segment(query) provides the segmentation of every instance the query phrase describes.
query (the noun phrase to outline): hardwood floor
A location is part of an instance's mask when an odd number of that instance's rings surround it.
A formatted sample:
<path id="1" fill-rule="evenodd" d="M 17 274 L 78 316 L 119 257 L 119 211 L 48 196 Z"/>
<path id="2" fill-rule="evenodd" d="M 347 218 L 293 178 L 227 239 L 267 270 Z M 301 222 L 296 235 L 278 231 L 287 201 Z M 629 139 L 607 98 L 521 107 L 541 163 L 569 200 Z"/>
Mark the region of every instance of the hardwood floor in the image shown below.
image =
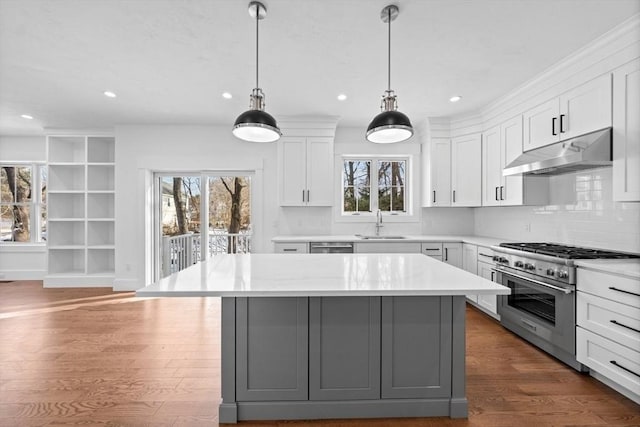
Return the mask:
<path id="1" fill-rule="evenodd" d="M 138 299 L 131 293 L 114 293 L 107 289 L 43 289 L 40 282 L 0 282 L 0 426 L 217 426 L 217 406 L 220 396 L 219 298 L 178 298 Z M 640 426 L 640 407 L 586 375 L 575 372 L 502 328 L 498 323 L 472 308 L 467 308 L 467 391 L 470 413 L 467 420 L 428 419 L 346 420 L 240 423 L 244 426 L 279 427 L 315 426 L 348 427 L 362 426 L 381 427 L 443 427 L 614 426 Z"/>

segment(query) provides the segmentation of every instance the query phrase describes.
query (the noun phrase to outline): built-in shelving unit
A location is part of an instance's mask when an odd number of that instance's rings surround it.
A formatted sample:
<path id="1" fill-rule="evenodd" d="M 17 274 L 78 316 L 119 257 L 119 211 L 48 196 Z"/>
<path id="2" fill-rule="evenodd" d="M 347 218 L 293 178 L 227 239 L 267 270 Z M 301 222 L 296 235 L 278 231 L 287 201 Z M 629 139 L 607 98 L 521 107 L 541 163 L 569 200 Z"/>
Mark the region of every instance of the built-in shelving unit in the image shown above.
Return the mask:
<path id="1" fill-rule="evenodd" d="M 47 199 L 48 203 L 48 272 L 44 281 L 45 286 L 56 287 L 91 286 L 113 286 L 115 270 L 114 264 L 115 252 L 115 222 L 114 218 L 115 188 L 114 168 L 115 152 L 115 139 L 109 136 L 48 136 L 47 141 L 48 173 Z"/>

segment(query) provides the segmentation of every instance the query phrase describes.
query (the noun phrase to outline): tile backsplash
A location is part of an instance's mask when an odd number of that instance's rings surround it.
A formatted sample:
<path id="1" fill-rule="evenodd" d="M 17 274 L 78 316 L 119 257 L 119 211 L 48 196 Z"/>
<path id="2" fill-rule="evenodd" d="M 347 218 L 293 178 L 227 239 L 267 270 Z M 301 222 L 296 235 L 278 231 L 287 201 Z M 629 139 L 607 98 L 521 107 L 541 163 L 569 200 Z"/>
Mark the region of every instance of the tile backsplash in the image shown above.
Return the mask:
<path id="1" fill-rule="evenodd" d="M 546 206 L 508 207 L 488 207 L 475 209 L 475 234 L 492 236 L 511 240 L 532 241 L 543 241 L 640 253 L 640 203 L 631 203 L 613 202 L 612 197 L 612 168 L 600 168 L 549 177 L 549 195 L 550 204 Z"/>

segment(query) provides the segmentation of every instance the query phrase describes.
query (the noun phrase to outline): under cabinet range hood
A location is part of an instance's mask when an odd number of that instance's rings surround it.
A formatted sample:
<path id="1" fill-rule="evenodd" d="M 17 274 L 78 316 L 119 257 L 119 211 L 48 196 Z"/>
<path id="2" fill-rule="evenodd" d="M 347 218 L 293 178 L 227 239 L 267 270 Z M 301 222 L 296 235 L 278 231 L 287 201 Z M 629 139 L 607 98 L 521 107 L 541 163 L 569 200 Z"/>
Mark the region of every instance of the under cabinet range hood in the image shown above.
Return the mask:
<path id="1" fill-rule="evenodd" d="M 503 169 L 503 176 L 518 174 L 555 175 L 586 169 L 612 165 L 612 130 L 610 127 L 525 152 Z"/>

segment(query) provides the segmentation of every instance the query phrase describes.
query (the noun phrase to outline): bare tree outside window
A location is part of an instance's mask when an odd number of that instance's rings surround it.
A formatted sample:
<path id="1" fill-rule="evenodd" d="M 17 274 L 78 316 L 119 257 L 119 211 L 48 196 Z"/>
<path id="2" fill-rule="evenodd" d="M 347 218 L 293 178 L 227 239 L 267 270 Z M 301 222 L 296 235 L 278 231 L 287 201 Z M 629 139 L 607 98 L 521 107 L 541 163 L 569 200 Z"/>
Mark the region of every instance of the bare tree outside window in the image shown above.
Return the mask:
<path id="1" fill-rule="evenodd" d="M 44 207 L 46 202 L 46 169 L 39 165 L 2 165 L 0 169 L 0 240 L 8 242 L 19 242 L 24 243 L 41 241 L 46 238 L 46 211 Z M 40 228 L 41 232 L 32 233 Z M 35 187 L 39 182 L 40 188 Z"/>

